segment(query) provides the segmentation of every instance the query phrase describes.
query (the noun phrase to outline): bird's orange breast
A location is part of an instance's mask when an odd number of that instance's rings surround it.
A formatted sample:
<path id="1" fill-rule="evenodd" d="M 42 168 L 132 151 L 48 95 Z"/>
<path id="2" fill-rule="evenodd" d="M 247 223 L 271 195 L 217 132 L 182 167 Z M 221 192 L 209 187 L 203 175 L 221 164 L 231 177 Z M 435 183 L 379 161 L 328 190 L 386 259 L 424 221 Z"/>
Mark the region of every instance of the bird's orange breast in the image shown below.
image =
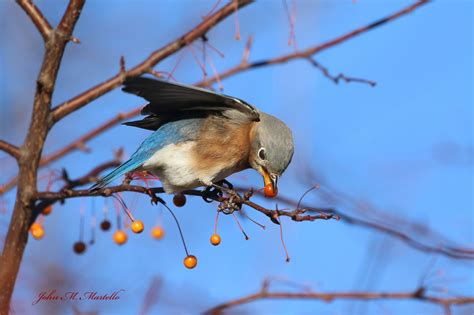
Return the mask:
<path id="1" fill-rule="evenodd" d="M 232 123 L 221 124 L 223 122 L 217 123 L 211 118 L 202 126 L 193 151 L 193 159 L 196 163 L 195 168 L 202 177 L 207 177 L 211 173 L 222 173 L 220 177 L 224 178 L 233 173 L 245 169 L 249 167 L 248 160 L 250 145 L 249 133 L 251 129 L 251 123 L 240 124 Z"/>

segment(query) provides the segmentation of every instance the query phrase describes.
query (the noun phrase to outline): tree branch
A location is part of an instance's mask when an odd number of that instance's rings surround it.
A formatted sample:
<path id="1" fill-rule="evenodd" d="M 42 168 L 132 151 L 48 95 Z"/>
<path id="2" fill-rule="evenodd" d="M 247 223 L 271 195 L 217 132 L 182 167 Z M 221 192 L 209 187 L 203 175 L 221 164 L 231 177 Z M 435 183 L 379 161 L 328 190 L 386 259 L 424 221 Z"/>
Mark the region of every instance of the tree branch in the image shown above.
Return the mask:
<path id="1" fill-rule="evenodd" d="M 18 5 L 21 7 L 30 18 L 36 27 L 46 43 L 50 35 L 53 30 L 51 26 L 40 10 L 36 6 L 31 0 L 17 0 Z"/>
<path id="2" fill-rule="evenodd" d="M 427 4 L 429 0 L 421 0 L 409 6 L 386 17 L 364 26 L 331 40 L 310 48 L 281 56 L 249 63 L 246 58 L 243 58 L 240 64 L 223 72 L 223 73 L 200 82 L 197 86 L 208 86 L 217 81 L 239 73 L 265 66 L 281 64 L 298 59 L 303 59 L 307 60 L 314 55 L 355 37 L 361 34 L 376 28 L 387 23 L 395 20 L 407 14 L 412 12 L 423 5 Z M 352 78 L 350 81 L 357 81 L 367 83 L 373 86 L 373 81 L 366 80 L 362 79 Z M 334 81 L 334 78 L 330 78 Z"/>
<path id="3" fill-rule="evenodd" d="M 67 8 L 60 22 L 57 27 L 55 32 L 64 37 L 63 39 L 66 41 L 71 41 L 75 43 L 79 43 L 79 40 L 73 36 L 72 37 L 72 32 L 79 17 L 83 7 L 85 3 L 85 0 L 70 0 Z"/>
<path id="4" fill-rule="evenodd" d="M 73 112 L 81 108 L 97 98 L 112 90 L 123 83 L 126 78 L 140 75 L 149 71 L 159 62 L 178 51 L 185 46 L 207 33 L 211 28 L 231 14 L 236 10 L 236 5 L 241 8 L 254 1 L 252 0 L 239 0 L 231 2 L 207 18 L 200 24 L 184 35 L 154 52 L 145 60 L 128 71 L 119 71 L 118 74 L 104 82 L 93 87 L 79 95 L 59 105 L 53 109 L 53 122 L 56 122 Z"/>
<path id="5" fill-rule="evenodd" d="M 411 300 L 429 303 L 439 305 L 445 310 L 454 305 L 465 305 L 474 303 L 474 297 L 440 297 L 426 294 L 427 288 L 421 287 L 411 292 L 331 292 L 327 293 L 317 292 L 304 292 L 300 293 L 288 292 L 271 292 L 268 290 L 269 282 L 265 281 L 260 291 L 240 298 L 223 303 L 204 312 L 207 315 L 216 315 L 221 314 L 228 309 L 260 300 L 271 299 L 319 300 L 328 303 L 337 300 L 363 300 L 367 301 L 376 300 Z"/>
<path id="6" fill-rule="evenodd" d="M 0 149 L 13 157 L 18 160 L 20 156 L 20 149 L 17 147 L 3 140 L 0 140 Z"/>
<path id="7" fill-rule="evenodd" d="M 339 220 L 339 216 L 329 213 L 323 212 L 333 212 L 333 209 L 319 209 L 320 213 L 313 215 L 305 214 L 307 210 L 299 208 L 290 211 L 274 209 L 274 210 L 263 207 L 249 200 L 252 194 L 242 197 L 237 195 L 233 195 L 228 197 L 210 196 L 200 190 L 187 190 L 182 193 L 186 195 L 205 197 L 221 203 L 224 208 L 228 208 L 227 204 L 230 203 L 246 205 L 260 212 L 269 217 L 272 222 L 279 225 L 278 217 L 283 216 L 289 217 L 296 222 L 334 219 Z M 153 200 L 154 194 L 160 194 L 164 193 L 163 187 L 148 188 L 136 185 L 123 184 L 104 188 L 92 192 L 88 189 L 80 190 L 73 190 L 69 188 L 65 188 L 57 192 L 38 192 L 35 199 L 46 201 L 64 201 L 65 199 L 81 197 L 111 197 L 114 193 L 125 192 L 132 192 L 144 194 L 150 196 Z M 92 182 L 97 179 L 89 176 L 84 176 Z M 81 182 L 82 186 L 90 182 Z"/>

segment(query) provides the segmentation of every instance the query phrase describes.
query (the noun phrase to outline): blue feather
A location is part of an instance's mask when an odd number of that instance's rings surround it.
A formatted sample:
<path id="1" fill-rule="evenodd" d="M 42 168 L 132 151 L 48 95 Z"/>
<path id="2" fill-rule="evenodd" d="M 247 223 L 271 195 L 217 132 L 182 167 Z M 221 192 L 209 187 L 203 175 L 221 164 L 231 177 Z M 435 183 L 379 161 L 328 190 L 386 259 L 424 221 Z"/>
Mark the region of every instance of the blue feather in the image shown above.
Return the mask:
<path id="1" fill-rule="evenodd" d="M 162 126 L 145 139 L 135 153 L 133 153 L 130 159 L 119 166 L 110 173 L 98 180 L 96 184 L 89 189 L 92 191 L 101 189 L 119 177 L 139 167 L 155 154 L 157 151 L 170 144 L 175 144 L 196 139 L 200 127 L 204 119 L 200 118 L 195 118 L 193 119 L 184 119 L 167 123 Z"/>

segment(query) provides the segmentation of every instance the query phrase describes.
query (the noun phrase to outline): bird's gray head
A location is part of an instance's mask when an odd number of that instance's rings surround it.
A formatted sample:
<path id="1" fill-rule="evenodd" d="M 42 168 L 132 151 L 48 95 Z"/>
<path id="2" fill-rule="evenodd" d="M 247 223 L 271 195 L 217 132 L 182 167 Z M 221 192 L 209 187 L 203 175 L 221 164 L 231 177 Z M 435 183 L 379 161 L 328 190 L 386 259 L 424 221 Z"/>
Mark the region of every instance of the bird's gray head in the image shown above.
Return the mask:
<path id="1" fill-rule="evenodd" d="M 251 135 L 251 148 L 249 156 L 249 162 L 252 168 L 256 170 L 263 176 L 265 187 L 271 186 L 276 196 L 278 177 L 282 175 L 291 161 L 294 151 L 294 146 L 292 132 L 285 123 L 273 116 L 260 112 L 260 121 L 256 123 Z"/>

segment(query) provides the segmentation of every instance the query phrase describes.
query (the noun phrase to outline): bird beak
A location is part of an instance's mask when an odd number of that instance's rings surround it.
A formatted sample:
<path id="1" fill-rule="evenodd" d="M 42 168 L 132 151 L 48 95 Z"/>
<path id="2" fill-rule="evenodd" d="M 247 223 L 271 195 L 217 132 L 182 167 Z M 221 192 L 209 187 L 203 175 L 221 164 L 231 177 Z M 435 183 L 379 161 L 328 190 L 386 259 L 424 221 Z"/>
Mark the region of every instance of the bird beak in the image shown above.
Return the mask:
<path id="1" fill-rule="evenodd" d="M 264 186 L 266 186 L 270 184 L 274 192 L 277 192 L 277 185 L 278 177 L 276 176 L 271 176 L 271 174 L 263 167 L 260 168 L 260 173 L 263 177 L 264 181 Z"/>

